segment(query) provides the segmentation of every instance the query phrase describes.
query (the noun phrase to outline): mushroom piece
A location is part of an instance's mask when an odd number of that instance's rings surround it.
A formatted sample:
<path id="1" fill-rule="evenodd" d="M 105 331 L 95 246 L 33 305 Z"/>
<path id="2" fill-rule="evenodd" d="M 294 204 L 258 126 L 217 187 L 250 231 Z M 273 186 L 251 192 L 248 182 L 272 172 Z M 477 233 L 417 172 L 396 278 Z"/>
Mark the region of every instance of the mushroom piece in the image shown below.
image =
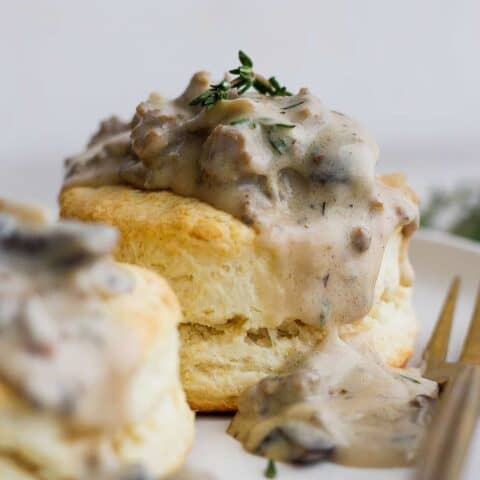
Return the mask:
<path id="1" fill-rule="evenodd" d="M 350 176 L 348 165 L 339 159 L 319 153 L 315 153 L 311 158 L 310 169 L 311 169 L 310 178 L 312 182 L 325 183 L 345 183 L 349 180 Z"/>
<path id="2" fill-rule="evenodd" d="M 8 263 L 14 262 L 17 268 L 23 267 L 27 269 L 34 269 L 41 265 L 54 270 L 67 270 L 91 263 L 112 250 L 117 240 L 117 234 L 115 230 L 109 227 L 98 225 L 87 225 L 72 221 L 66 221 L 60 224 L 40 229 L 24 227 L 20 228 L 15 220 L 11 217 L 0 214 L 0 261 Z"/>
<path id="3" fill-rule="evenodd" d="M 353 249 L 359 253 L 363 253 L 369 249 L 372 240 L 370 231 L 366 227 L 360 226 L 356 227 L 351 231 L 350 238 Z"/>
<path id="4" fill-rule="evenodd" d="M 301 420 L 290 420 L 274 427 L 261 441 L 255 449 L 255 453 L 263 456 L 281 461 L 285 461 L 294 463 L 305 464 L 327 460 L 335 452 L 335 445 L 323 428 Z"/>
<path id="5" fill-rule="evenodd" d="M 218 125 L 213 130 L 203 145 L 200 166 L 203 176 L 211 180 L 221 183 L 225 183 L 237 181 L 248 176 L 267 175 L 271 158 L 271 154 L 267 152 L 252 140 L 248 127 L 242 128 L 230 125 Z"/>

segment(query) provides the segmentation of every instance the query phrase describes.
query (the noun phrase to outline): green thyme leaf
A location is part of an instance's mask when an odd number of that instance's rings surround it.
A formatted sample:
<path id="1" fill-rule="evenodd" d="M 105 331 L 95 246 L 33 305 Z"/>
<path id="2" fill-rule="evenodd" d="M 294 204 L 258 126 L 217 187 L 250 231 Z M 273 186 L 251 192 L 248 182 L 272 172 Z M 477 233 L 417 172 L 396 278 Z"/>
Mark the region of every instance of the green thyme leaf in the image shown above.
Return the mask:
<path id="1" fill-rule="evenodd" d="M 268 95 L 270 91 L 270 86 L 267 79 L 263 77 L 259 76 L 254 79 L 253 86 L 259 93 L 266 95 Z"/>
<path id="2" fill-rule="evenodd" d="M 279 154 L 283 154 L 287 151 L 288 147 L 287 143 L 286 142 L 282 137 L 272 136 L 269 135 L 269 141 L 271 145 Z"/>
<path id="3" fill-rule="evenodd" d="M 296 126 L 293 124 L 281 123 L 277 123 L 275 119 L 267 117 L 261 117 L 256 120 L 260 123 L 260 124 L 269 127 L 291 128 L 293 128 Z"/>
<path id="4" fill-rule="evenodd" d="M 270 479 L 278 477 L 277 476 L 277 471 L 275 463 L 273 460 L 269 459 L 268 462 L 267 466 L 264 472 L 264 475 L 265 477 Z"/>
<path id="5" fill-rule="evenodd" d="M 237 125 L 249 122 L 252 119 L 246 118 L 241 118 L 234 120 L 230 122 L 230 125 Z"/>
<path id="6" fill-rule="evenodd" d="M 294 108 L 301 105 L 305 103 L 305 101 L 301 101 L 296 103 L 282 107 L 282 110 L 286 110 Z"/>
<path id="7" fill-rule="evenodd" d="M 239 50 L 238 55 L 240 63 L 244 66 L 252 68 L 253 67 L 253 63 L 251 59 L 246 53 L 241 50 Z"/>
<path id="8" fill-rule="evenodd" d="M 259 122 L 264 125 L 267 130 L 267 134 L 269 142 L 276 152 L 280 154 L 284 154 L 289 149 L 293 142 L 292 138 L 284 132 L 285 128 L 290 129 L 296 126 L 295 125 L 276 123 L 272 124 L 266 123 Z"/>
<path id="9" fill-rule="evenodd" d="M 274 78 L 273 76 L 269 78 L 269 82 L 271 86 L 271 88 L 270 95 L 275 96 L 289 96 L 293 95 L 287 90 L 285 86 L 281 86 L 275 77 Z"/>
<path id="10" fill-rule="evenodd" d="M 253 71 L 253 62 L 249 56 L 240 49 L 238 57 L 241 64 L 239 67 L 229 70 L 230 74 L 237 75 L 232 81 L 225 80 L 217 84 L 212 84 L 209 89 L 193 99 L 189 104 L 193 106 L 200 105 L 207 108 L 210 108 L 220 101 L 228 98 L 230 90 L 236 90 L 238 95 L 242 95 L 248 90 L 253 87 L 260 93 L 264 95 L 275 96 L 288 96 L 292 95 L 286 88 L 279 83 L 276 77 L 272 76 L 268 80 Z"/>
<path id="11" fill-rule="evenodd" d="M 416 384 L 420 384 L 421 383 L 420 381 L 416 379 L 406 375 L 400 374 L 399 376 L 404 379 L 407 380 L 408 380 Z"/>
<path id="12" fill-rule="evenodd" d="M 219 101 L 227 98 L 231 86 L 230 82 L 224 80 L 224 81 L 211 85 L 209 90 L 201 94 L 195 98 L 189 104 L 193 106 L 197 105 L 201 105 L 210 108 Z"/>

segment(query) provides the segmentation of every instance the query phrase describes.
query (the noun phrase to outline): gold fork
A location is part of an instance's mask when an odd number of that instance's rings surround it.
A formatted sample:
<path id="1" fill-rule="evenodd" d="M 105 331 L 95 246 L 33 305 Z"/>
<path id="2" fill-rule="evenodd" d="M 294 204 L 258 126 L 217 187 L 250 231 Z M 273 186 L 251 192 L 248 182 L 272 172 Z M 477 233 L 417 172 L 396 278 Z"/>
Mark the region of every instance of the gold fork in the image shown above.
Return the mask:
<path id="1" fill-rule="evenodd" d="M 441 390 L 440 400 L 434 411 L 432 422 L 419 451 L 418 466 L 414 476 L 415 480 L 456 480 L 460 479 L 469 445 L 473 434 L 480 409 L 480 288 L 478 293 L 475 307 L 459 361 L 451 363 L 446 361 L 449 340 L 453 317 L 460 284 L 458 276 L 453 281 L 433 333 L 423 355 L 426 366 L 424 375 L 440 384 Z"/>

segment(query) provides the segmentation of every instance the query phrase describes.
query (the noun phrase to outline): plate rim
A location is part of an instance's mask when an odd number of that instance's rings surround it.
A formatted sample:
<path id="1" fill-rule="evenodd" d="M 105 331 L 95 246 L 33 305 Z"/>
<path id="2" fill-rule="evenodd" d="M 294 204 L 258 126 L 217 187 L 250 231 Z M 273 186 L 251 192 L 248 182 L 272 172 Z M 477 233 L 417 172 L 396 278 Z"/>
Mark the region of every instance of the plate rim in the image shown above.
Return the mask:
<path id="1" fill-rule="evenodd" d="M 473 240 L 458 236 L 447 232 L 426 228 L 421 228 L 413 235 L 413 241 L 420 241 L 428 243 L 433 243 L 437 245 L 442 246 L 459 249 L 480 256 L 480 243 Z"/>

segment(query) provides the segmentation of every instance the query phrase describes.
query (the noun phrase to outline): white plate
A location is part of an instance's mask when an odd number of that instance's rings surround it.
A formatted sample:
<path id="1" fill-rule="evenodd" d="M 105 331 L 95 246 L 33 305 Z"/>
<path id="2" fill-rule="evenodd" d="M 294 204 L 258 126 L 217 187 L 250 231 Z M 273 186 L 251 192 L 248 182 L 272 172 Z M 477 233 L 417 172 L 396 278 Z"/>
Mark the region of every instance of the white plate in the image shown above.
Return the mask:
<path id="1" fill-rule="evenodd" d="M 461 348 L 462 339 L 466 329 L 480 275 L 480 247 L 473 243 L 435 232 L 421 231 L 416 235 L 412 245 L 411 256 L 417 275 L 417 281 L 415 289 L 415 305 L 422 327 L 417 353 L 427 338 L 434 323 L 448 285 L 454 275 L 461 275 L 463 283 L 456 316 L 455 327 L 451 345 L 451 355 L 457 355 Z M 188 458 L 188 465 L 192 469 L 211 473 L 217 480 L 247 480 L 264 479 L 263 472 L 267 461 L 244 452 L 239 444 L 225 433 L 229 418 L 225 416 L 198 416 L 196 438 L 193 449 Z M 353 469 L 326 463 L 308 467 L 292 467 L 277 463 L 278 480 L 293 480 L 320 479 L 337 480 L 384 480 L 409 479 L 412 473 L 410 469 Z M 480 427 L 473 443 L 464 479 L 477 480 L 480 469 Z"/>

